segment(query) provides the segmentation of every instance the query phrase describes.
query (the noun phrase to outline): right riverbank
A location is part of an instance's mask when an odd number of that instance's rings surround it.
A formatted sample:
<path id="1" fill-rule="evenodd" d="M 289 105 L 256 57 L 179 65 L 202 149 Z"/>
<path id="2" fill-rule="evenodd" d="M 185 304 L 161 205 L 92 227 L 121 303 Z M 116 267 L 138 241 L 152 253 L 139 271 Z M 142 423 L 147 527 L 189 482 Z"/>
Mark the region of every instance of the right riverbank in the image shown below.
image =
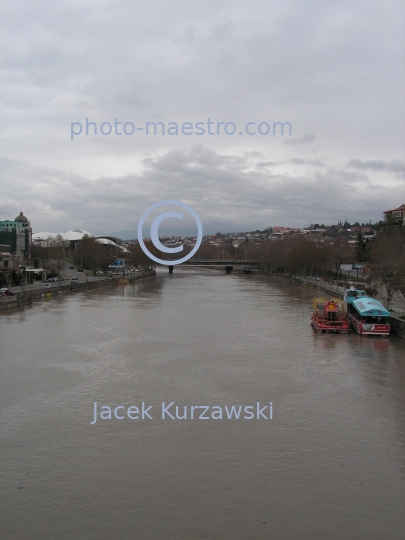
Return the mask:
<path id="1" fill-rule="evenodd" d="M 289 278 L 305 287 L 311 287 L 331 294 L 336 297 L 343 299 L 345 287 L 333 286 L 321 279 L 317 280 L 311 277 L 295 276 L 291 276 L 283 274 L 278 274 Z M 399 318 L 405 314 L 405 301 L 401 302 L 401 298 L 395 297 L 394 302 L 396 305 L 392 308 L 390 320 L 391 330 L 397 335 L 403 339 L 405 339 L 405 320 Z M 363 284 L 359 283 L 355 284 L 352 285 L 358 286 Z M 378 301 L 384 300 L 377 296 Z M 399 307 L 402 303 L 404 307 Z"/>

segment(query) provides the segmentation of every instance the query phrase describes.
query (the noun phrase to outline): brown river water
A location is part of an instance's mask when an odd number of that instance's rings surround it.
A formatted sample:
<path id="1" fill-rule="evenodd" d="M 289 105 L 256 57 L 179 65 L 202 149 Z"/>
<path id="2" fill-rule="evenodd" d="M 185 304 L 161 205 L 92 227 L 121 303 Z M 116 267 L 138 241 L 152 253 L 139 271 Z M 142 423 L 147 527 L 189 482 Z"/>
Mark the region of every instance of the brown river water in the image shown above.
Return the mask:
<path id="1" fill-rule="evenodd" d="M 255 540 L 400 540 L 405 539 L 405 339 L 315 334 L 310 325 L 312 291 L 281 277 L 230 275 L 215 270 L 175 268 L 173 276 L 161 269 L 155 278 L 129 285 L 39 301 L 23 309 L 0 313 L 0 538 L 14 540 L 169 540 L 182 539 Z M 142 408 L 142 402 L 152 418 L 128 418 Z M 232 406 L 243 408 L 239 419 L 226 417 Z M 167 415 L 162 419 L 162 402 L 174 404 Z M 187 406 L 187 419 L 176 419 L 175 406 L 182 417 Z M 101 406 L 106 417 L 111 407 L 112 419 L 100 418 Z M 97 418 L 94 422 L 94 402 L 98 402 Z M 263 414 L 256 418 L 258 401 Z"/>

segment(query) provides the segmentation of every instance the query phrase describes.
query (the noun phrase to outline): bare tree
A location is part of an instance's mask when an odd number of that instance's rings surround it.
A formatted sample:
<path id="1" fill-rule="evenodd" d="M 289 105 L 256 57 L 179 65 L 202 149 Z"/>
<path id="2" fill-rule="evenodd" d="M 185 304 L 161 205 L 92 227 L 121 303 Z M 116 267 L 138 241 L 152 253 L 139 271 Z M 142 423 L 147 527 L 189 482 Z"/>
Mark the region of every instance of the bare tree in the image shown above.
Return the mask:
<path id="1" fill-rule="evenodd" d="M 152 264 L 157 264 L 153 260 L 149 258 L 143 250 L 138 242 L 128 245 L 129 252 L 131 253 L 127 256 L 134 266 L 144 266 Z M 151 241 L 145 241 L 145 246 L 149 251 L 153 255 L 160 259 L 164 260 L 164 254 L 157 249 Z"/>
<path id="2" fill-rule="evenodd" d="M 52 266 L 51 251 L 51 242 L 52 240 L 48 238 L 48 239 L 35 243 L 33 247 L 33 254 L 36 259 L 38 259 L 39 263 L 42 268 L 42 281 L 45 281 L 50 270 Z"/>
<path id="3" fill-rule="evenodd" d="M 371 267 L 370 275 L 371 279 L 384 286 L 386 290 L 386 307 L 389 308 L 394 293 L 405 286 L 405 253 L 403 253 L 401 243 L 398 238 L 385 235 L 381 235 L 374 245 L 374 261 Z"/>
<path id="4" fill-rule="evenodd" d="M 101 268 L 104 269 L 108 268 L 109 262 L 110 260 L 116 258 L 121 253 L 117 247 L 109 245 L 103 245 L 94 238 L 88 235 L 84 235 L 76 249 L 74 255 L 74 261 L 77 266 L 83 265 L 83 267 L 94 272 Z"/>
<path id="5" fill-rule="evenodd" d="M 353 248 L 350 247 L 347 240 L 340 238 L 336 238 L 333 243 L 332 249 L 330 252 L 330 263 L 334 272 L 336 276 L 338 276 L 342 264 L 346 264 L 355 262 L 355 254 Z"/>
<path id="6" fill-rule="evenodd" d="M 64 240 L 59 233 L 57 236 L 49 241 L 49 249 L 50 259 L 54 268 L 55 268 L 58 278 L 60 278 L 60 275 L 65 265 L 65 260 L 64 256 L 65 252 Z"/>

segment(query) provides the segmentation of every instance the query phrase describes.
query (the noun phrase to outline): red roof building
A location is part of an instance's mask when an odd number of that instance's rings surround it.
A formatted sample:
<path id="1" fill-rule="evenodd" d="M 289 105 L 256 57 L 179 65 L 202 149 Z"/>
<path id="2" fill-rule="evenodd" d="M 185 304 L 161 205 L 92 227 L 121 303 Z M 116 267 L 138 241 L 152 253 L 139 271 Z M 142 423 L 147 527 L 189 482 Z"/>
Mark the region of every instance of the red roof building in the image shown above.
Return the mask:
<path id="1" fill-rule="evenodd" d="M 385 221 L 391 221 L 397 224 L 400 224 L 404 225 L 405 204 L 402 204 L 401 206 L 392 210 L 388 210 L 383 212 Z"/>

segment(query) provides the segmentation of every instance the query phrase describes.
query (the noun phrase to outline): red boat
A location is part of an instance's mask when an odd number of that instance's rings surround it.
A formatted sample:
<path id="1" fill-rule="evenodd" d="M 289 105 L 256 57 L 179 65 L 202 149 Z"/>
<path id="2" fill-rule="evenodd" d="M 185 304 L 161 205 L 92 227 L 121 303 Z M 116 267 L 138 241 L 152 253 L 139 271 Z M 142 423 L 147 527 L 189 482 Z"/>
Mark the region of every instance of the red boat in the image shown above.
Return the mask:
<path id="1" fill-rule="evenodd" d="M 321 297 L 313 299 L 313 304 L 314 310 L 311 319 L 311 323 L 313 327 L 317 332 L 328 333 L 350 333 L 350 326 L 344 306 L 343 302 L 339 299 L 333 298 L 329 300 Z"/>

